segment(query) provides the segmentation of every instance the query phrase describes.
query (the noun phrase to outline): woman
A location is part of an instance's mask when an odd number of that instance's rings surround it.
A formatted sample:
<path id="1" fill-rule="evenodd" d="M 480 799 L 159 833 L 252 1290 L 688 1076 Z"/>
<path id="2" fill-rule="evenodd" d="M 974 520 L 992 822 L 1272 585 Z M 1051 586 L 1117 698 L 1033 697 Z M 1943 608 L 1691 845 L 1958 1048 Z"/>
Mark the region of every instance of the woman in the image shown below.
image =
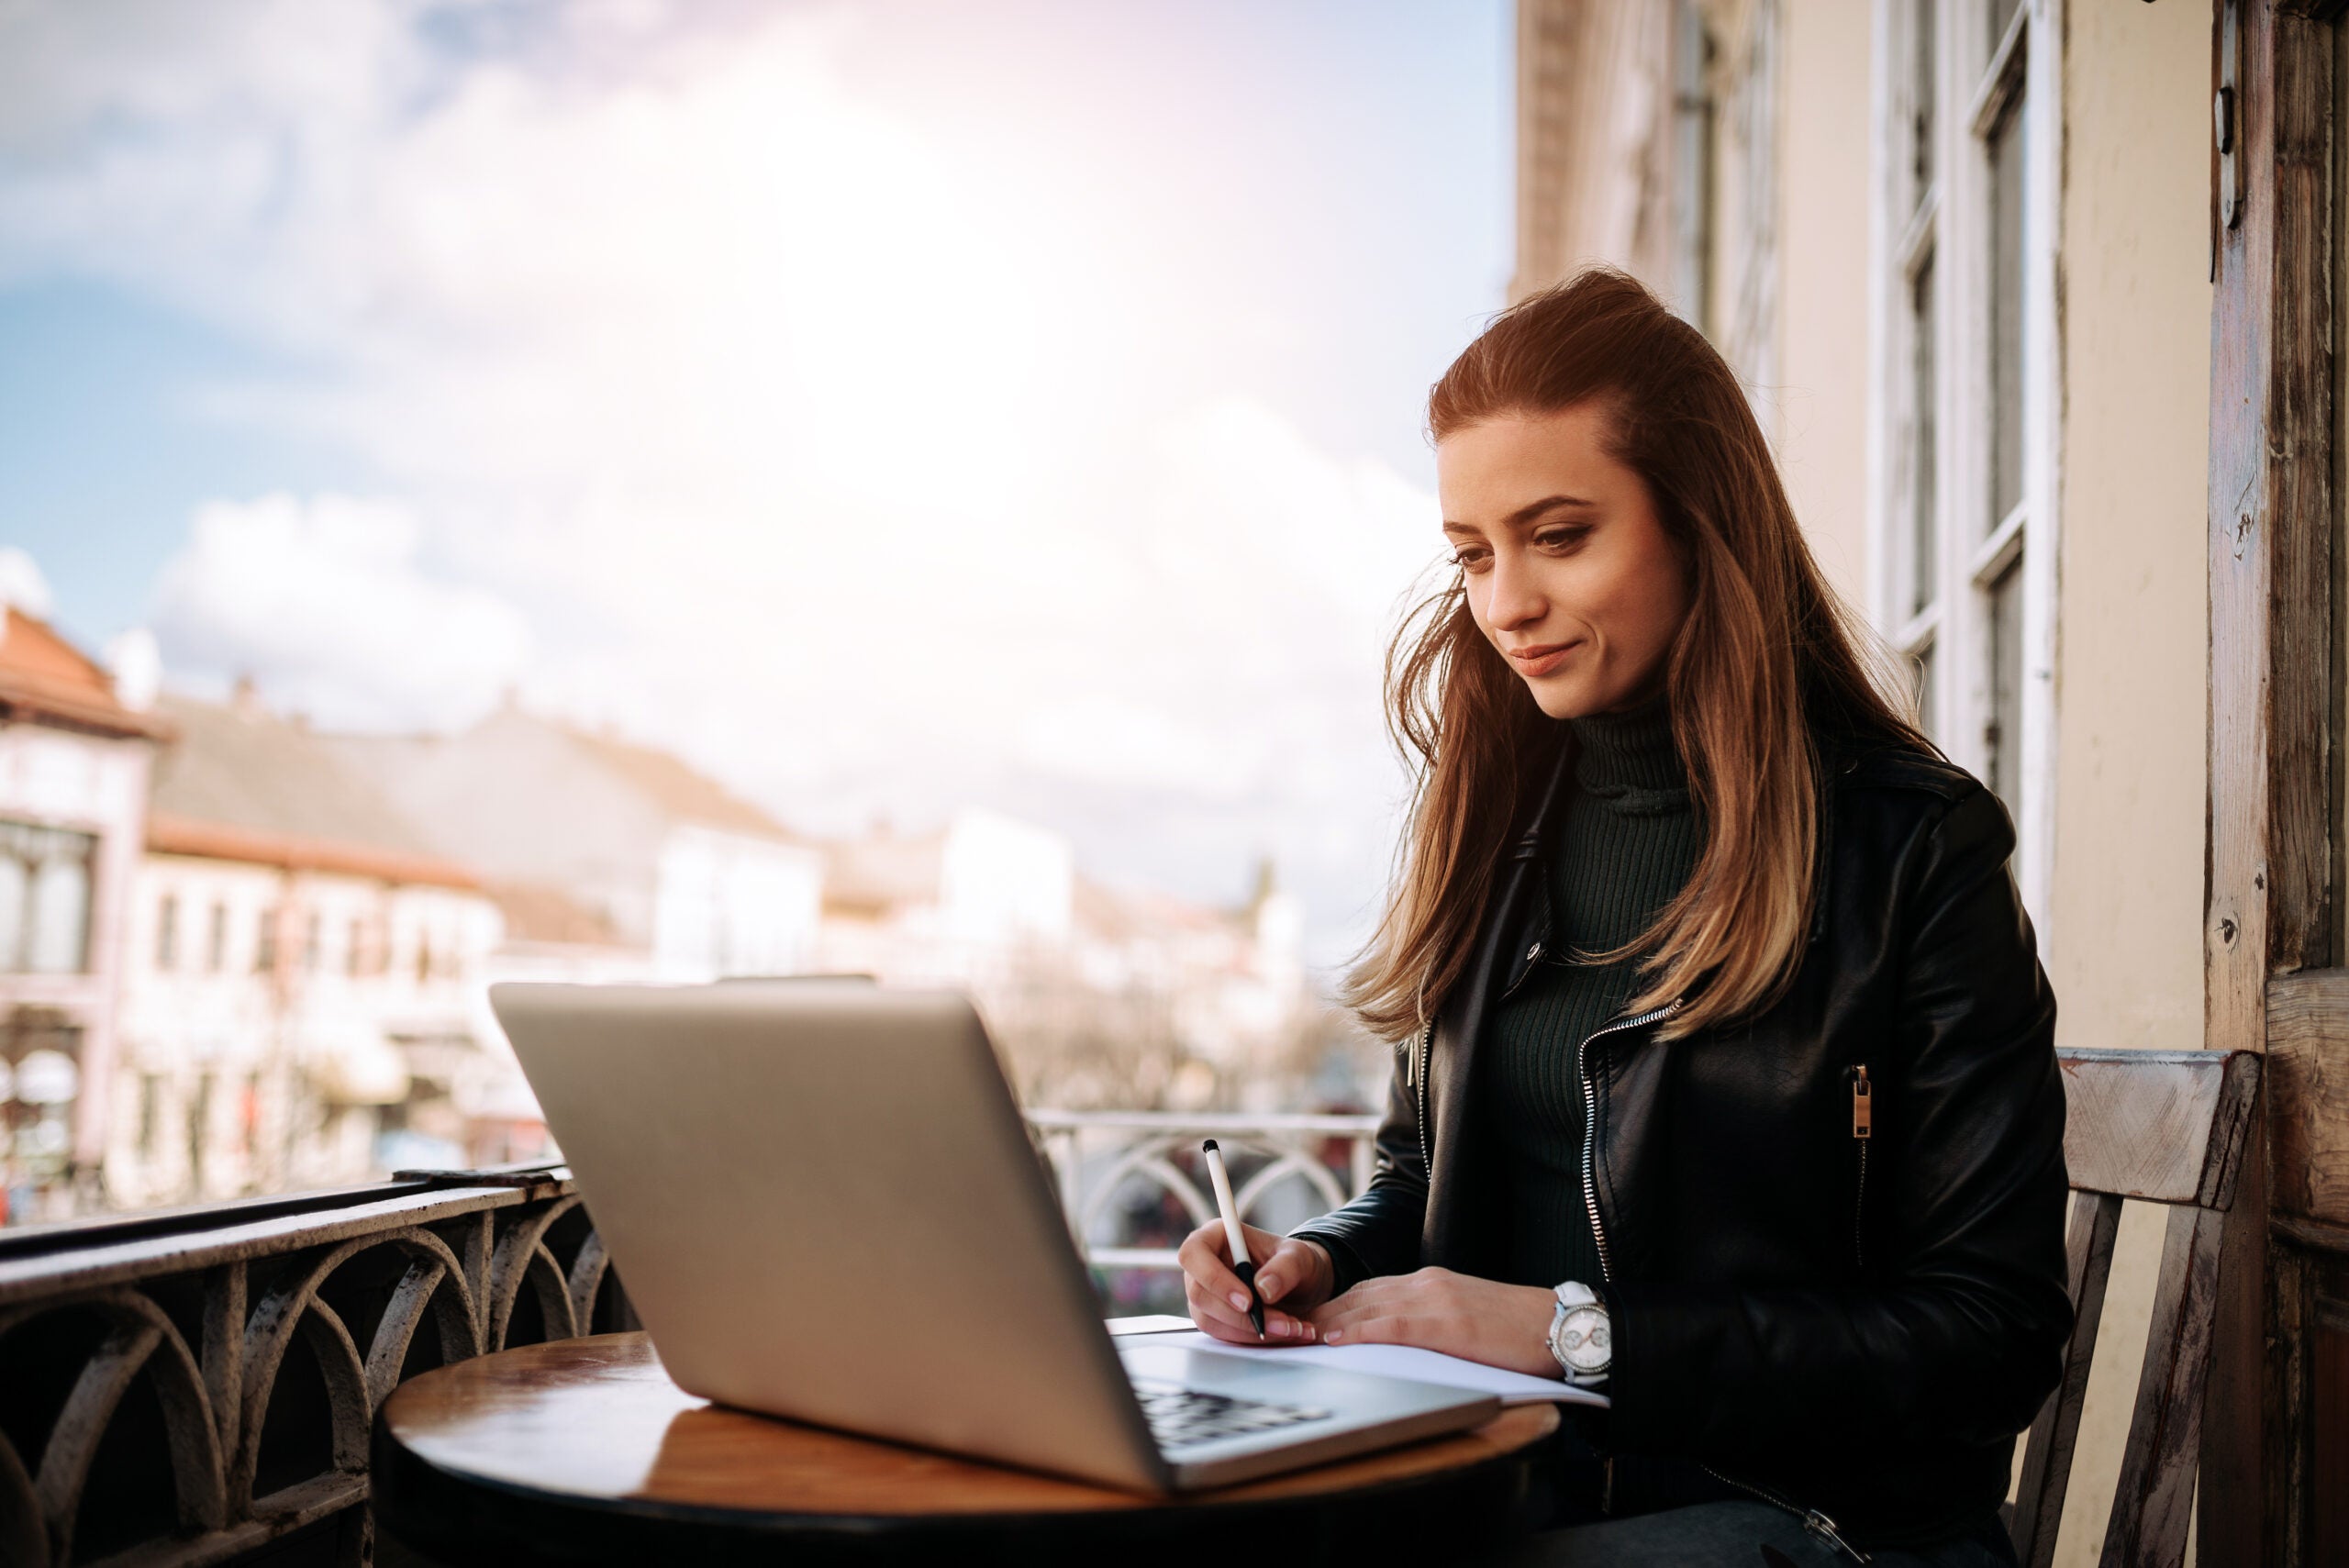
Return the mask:
<path id="1" fill-rule="evenodd" d="M 1388 663 L 1393 727 L 1423 765 L 1397 882 L 1346 998 L 1368 1027 L 1401 1043 L 1370 1190 L 1287 1238 L 1251 1233 L 1274 1341 L 1399 1342 L 1599 1386 L 1612 1400 L 1586 1462 L 1555 1467 L 1569 1528 L 1535 1537 L 1528 1562 L 1999 1563 L 2012 1561 L 1997 1519 L 2018 1434 L 2055 1384 L 2070 1313 L 2064 1283 L 2063 1094 L 2052 1047 L 2054 1004 L 2007 866 L 2013 833 L 2002 806 L 1886 701 L 1801 534 L 1736 378 L 1705 339 L 1623 275 L 1596 271 L 1505 312 L 1451 367 L 1430 397 L 1443 515 L 1459 576 L 1406 628 Z M 1191 1314 L 1209 1334 L 1252 1343 L 1242 1291 L 1207 1229 L 1182 1248 Z"/>

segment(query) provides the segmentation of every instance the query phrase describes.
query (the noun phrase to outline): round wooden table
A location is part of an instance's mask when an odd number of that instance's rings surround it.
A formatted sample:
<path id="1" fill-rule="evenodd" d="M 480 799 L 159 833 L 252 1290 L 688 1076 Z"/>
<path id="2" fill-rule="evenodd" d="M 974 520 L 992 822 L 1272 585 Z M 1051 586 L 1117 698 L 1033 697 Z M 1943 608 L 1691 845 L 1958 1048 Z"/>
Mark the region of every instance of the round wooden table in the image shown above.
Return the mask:
<path id="1" fill-rule="evenodd" d="M 1559 1426 L 1553 1406 L 1514 1407 L 1482 1429 L 1295 1473 L 1178 1498 L 1141 1496 L 718 1407 L 675 1387 L 641 1332 L 555 1341 L 475 1358 L 417 1376 L 389 1396 L 374 1427 L 372 1499 L 378 1527 L 412 1551 L 446 1564 L 652 1563 L 1095 1562 L 1108 1568 L 1161 1563 L 1444 1563 L 1517 1533 L 1531 1448 Z"/>

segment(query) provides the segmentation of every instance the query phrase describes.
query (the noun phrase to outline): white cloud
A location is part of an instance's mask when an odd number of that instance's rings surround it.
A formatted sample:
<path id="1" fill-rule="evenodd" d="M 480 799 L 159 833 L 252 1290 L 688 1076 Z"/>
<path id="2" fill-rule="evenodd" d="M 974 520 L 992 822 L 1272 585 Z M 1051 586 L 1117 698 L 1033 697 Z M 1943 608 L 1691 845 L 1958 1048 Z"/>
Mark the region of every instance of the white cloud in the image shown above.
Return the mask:
<path id="1" fill-rule="evenodd" d="M 100 273 L 166 298 L 321 367 L 314 380 L 213 387 L 220 417 L 328 435 L 365 454 L 391 500 L 273 497 L 206 506 L 156 588 L 154 624 L 175 670 L 261 675 L 270 695 L 330 724 L 450 726 L 517 681 L 540 702 L 627 723 L 822 827 L 876 809 L 930 817 L 978 794 L 1017 809 L 1041 787 L 1126 795 L 1086 846 L 1093 863 L 1155 854 L 1171 796 L 1188 803 L 1191 891 L 1235 890 L 1260 848 L 1310 867 L 1322 914 L 1356 906 L 1378 879 L 1397 777 L 1376 712 L 1380 642 L 1397 599 L 1436 550 L 1433 500 L 1386 467 L 1324 452 L 1222 369 L 1241 336 L 1283 327 L 1201 276 L 1218 246 L 1153 191 L 1157 172 L 1062 137 L 1023 160 L 870 87 L 853 63 L 897 17 L 866 6 L 550 7 L 547 38 L 529 49 L 450 50 L 427 27 L 488 14 L 420 0 L 260 0 L 192 9 L 173 0 L 0 4 L 0 279 L 57 268 Z"/>
<path id="2" fill-rule="evenodd" d="M 52 597 L 50 585 L 34 559 L 20 547 L 0 546 L 0 608 L 14 607 L 36 617 L 45 619 L 51 614 Z"/>
<path id="3" fill-rule="evenodd" d="M 278 494 L 247 503 L 214 502 L 196 513 L 188 545 L 168 563 L 158 584 L 154 607 L 157 634 L 173 668 L 200 676 L 254 675 L 273 700 L 326 724 L 358 728 L 451 727 L 477 716 L 519 672 L 531 643 L 518 611 L 479 586 L 440 581 L 419 569 L 417 522 L 398 505 L 328 495 L 306 501 Z"/>
<path id="4" fill-rule="evenodd" d="M 144 711 L 150 708 L 161 688 L 163 672 L 160 646 L 150 628 L 136 626 L 109 639 L 104 649 L 103 662 L 112 680 L 117 699 L 132 710 Z"/>

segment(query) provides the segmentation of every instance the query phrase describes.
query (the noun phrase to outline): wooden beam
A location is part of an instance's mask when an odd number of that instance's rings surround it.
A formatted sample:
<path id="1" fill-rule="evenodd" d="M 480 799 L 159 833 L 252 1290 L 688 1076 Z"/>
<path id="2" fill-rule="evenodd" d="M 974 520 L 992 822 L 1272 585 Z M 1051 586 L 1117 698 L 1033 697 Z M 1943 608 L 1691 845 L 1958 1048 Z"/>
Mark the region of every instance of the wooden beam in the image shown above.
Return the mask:
<path id="1" fill-rule="evenodd" d="M 2206 1046 L 2225 1050 L 2266 1051 L 2270 978 L 2335 962 L 2330 749 L 2334 704 L 2332 672 L 2332 269 L 2331 132 L 2334 35 L 2329 19 L 2288 11 L 2274 0 L 2214 0 L 2214 61 L 2235 59 L 2232 127 L 2242 214 L 2219 230 L 2215 250 L 2208 503 L 2210 597 L 2209 818 L 2205 928 Z M 2218 1324 L 2202 1437 L 2199 1561 L 2282 1564 L 2302 1538 L 2295 1513 L 2305 1450 L 2289 1424 L 2291 1352 L 2268 1349 L 2280 1330 L 2268 1212 L 2277 1167 L 2263 1114 L 2253 1118 L 2221 1249 Z M 2270 1081 L 2263 1107 L 2288 1091 Z"/>
<path id="2" fill-rule="evenodd" d="M 2334 1225 L 2349 1225 L 2349 970 L 2326 970 L 2280 976 L 2271 983 L 2267 1026 L 2272 1095 L 2269 1120 L 2274 1214 Z"/>

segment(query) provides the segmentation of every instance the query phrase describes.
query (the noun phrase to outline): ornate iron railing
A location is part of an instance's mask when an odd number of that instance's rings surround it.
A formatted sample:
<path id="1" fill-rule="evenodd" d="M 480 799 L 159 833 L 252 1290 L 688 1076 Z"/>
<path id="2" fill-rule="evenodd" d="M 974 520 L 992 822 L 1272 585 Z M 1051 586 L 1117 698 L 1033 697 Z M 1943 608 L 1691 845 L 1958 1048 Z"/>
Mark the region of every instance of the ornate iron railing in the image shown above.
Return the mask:
<path id="1" fill-rule="evenodd" d="M 392 1387 L 417 1371 L 509 1345 L 634 1323 L 566 1172 L 540 1170 L 415 1177 L 366 1187 L 0 1233 L 0 1564 L 36 1568 L 99 1562 L 120 1568 L 228 1562 L 306 1537 L 299 1559 L 360 1565 L 372 1557 L 372 1525 L 365 1508 L 370 1419 Z"/>
<path id="2" fill-rule="evenodd" d="M 434 1366 L 512 1345 L 636 1326 L 634 1315 L 565 1169 L 405 1173 L 381 1184 L 0 1232 L 0 1564 L 7 1568 L 185 1568 L 253 1559 L 365 1565 L 374 1551 L 366 1498 L 369 1431 L 374 1412 L 399 1382 Z M 1135 1180 L 1164 1191 L 1197 1223 L 1213 1214 L 1213 1202 L 1181 1159 L 1183 1146 L 1213 1135 L 1241 1154 L 1243 1213 L 1293 1178 L 1326 1207 L 1367 1184 L 1375 1118 L 1232 1117 L 1038 1111 L 1030 1117 L 1038 1143 L 1052 1154 L 1074 1235 L 1099 1235 L 1108 1201 Z M 1171 1249 L 1095 1244 L 1090 1260 L 1103 1268 L 1173 1268 Z"/>
<path id="3" fill-rule="evenodd" d="M 1301 1182 L 1324 1209 L 1337 1207 L 1367 1186 L 1374 1167 L 1376 1117 L 1366 1115 L 1240 1115 L 1030 1110 L 1028 1120 L 1051 1158 L 1072 1232 L 1097 1267 L 1174 1269 L 1176 1253 L 1168 1247 L 1130 1247 L 1097 1240 L 1109 1202 L 1138 1181 L 1171 1195 L 1194 1225 L 1206 1223 L 1217 1211 L 1197 1166 L 1183 1157 L 1207 1137 L 1228 1145 L 1240 1164 L 1251 1154 L 1264 1161 L 1241 1178 L 1234 1195 L 1243 1218 L 1256 1219 L 1260 1202 L 1289 1183 Z"/>

